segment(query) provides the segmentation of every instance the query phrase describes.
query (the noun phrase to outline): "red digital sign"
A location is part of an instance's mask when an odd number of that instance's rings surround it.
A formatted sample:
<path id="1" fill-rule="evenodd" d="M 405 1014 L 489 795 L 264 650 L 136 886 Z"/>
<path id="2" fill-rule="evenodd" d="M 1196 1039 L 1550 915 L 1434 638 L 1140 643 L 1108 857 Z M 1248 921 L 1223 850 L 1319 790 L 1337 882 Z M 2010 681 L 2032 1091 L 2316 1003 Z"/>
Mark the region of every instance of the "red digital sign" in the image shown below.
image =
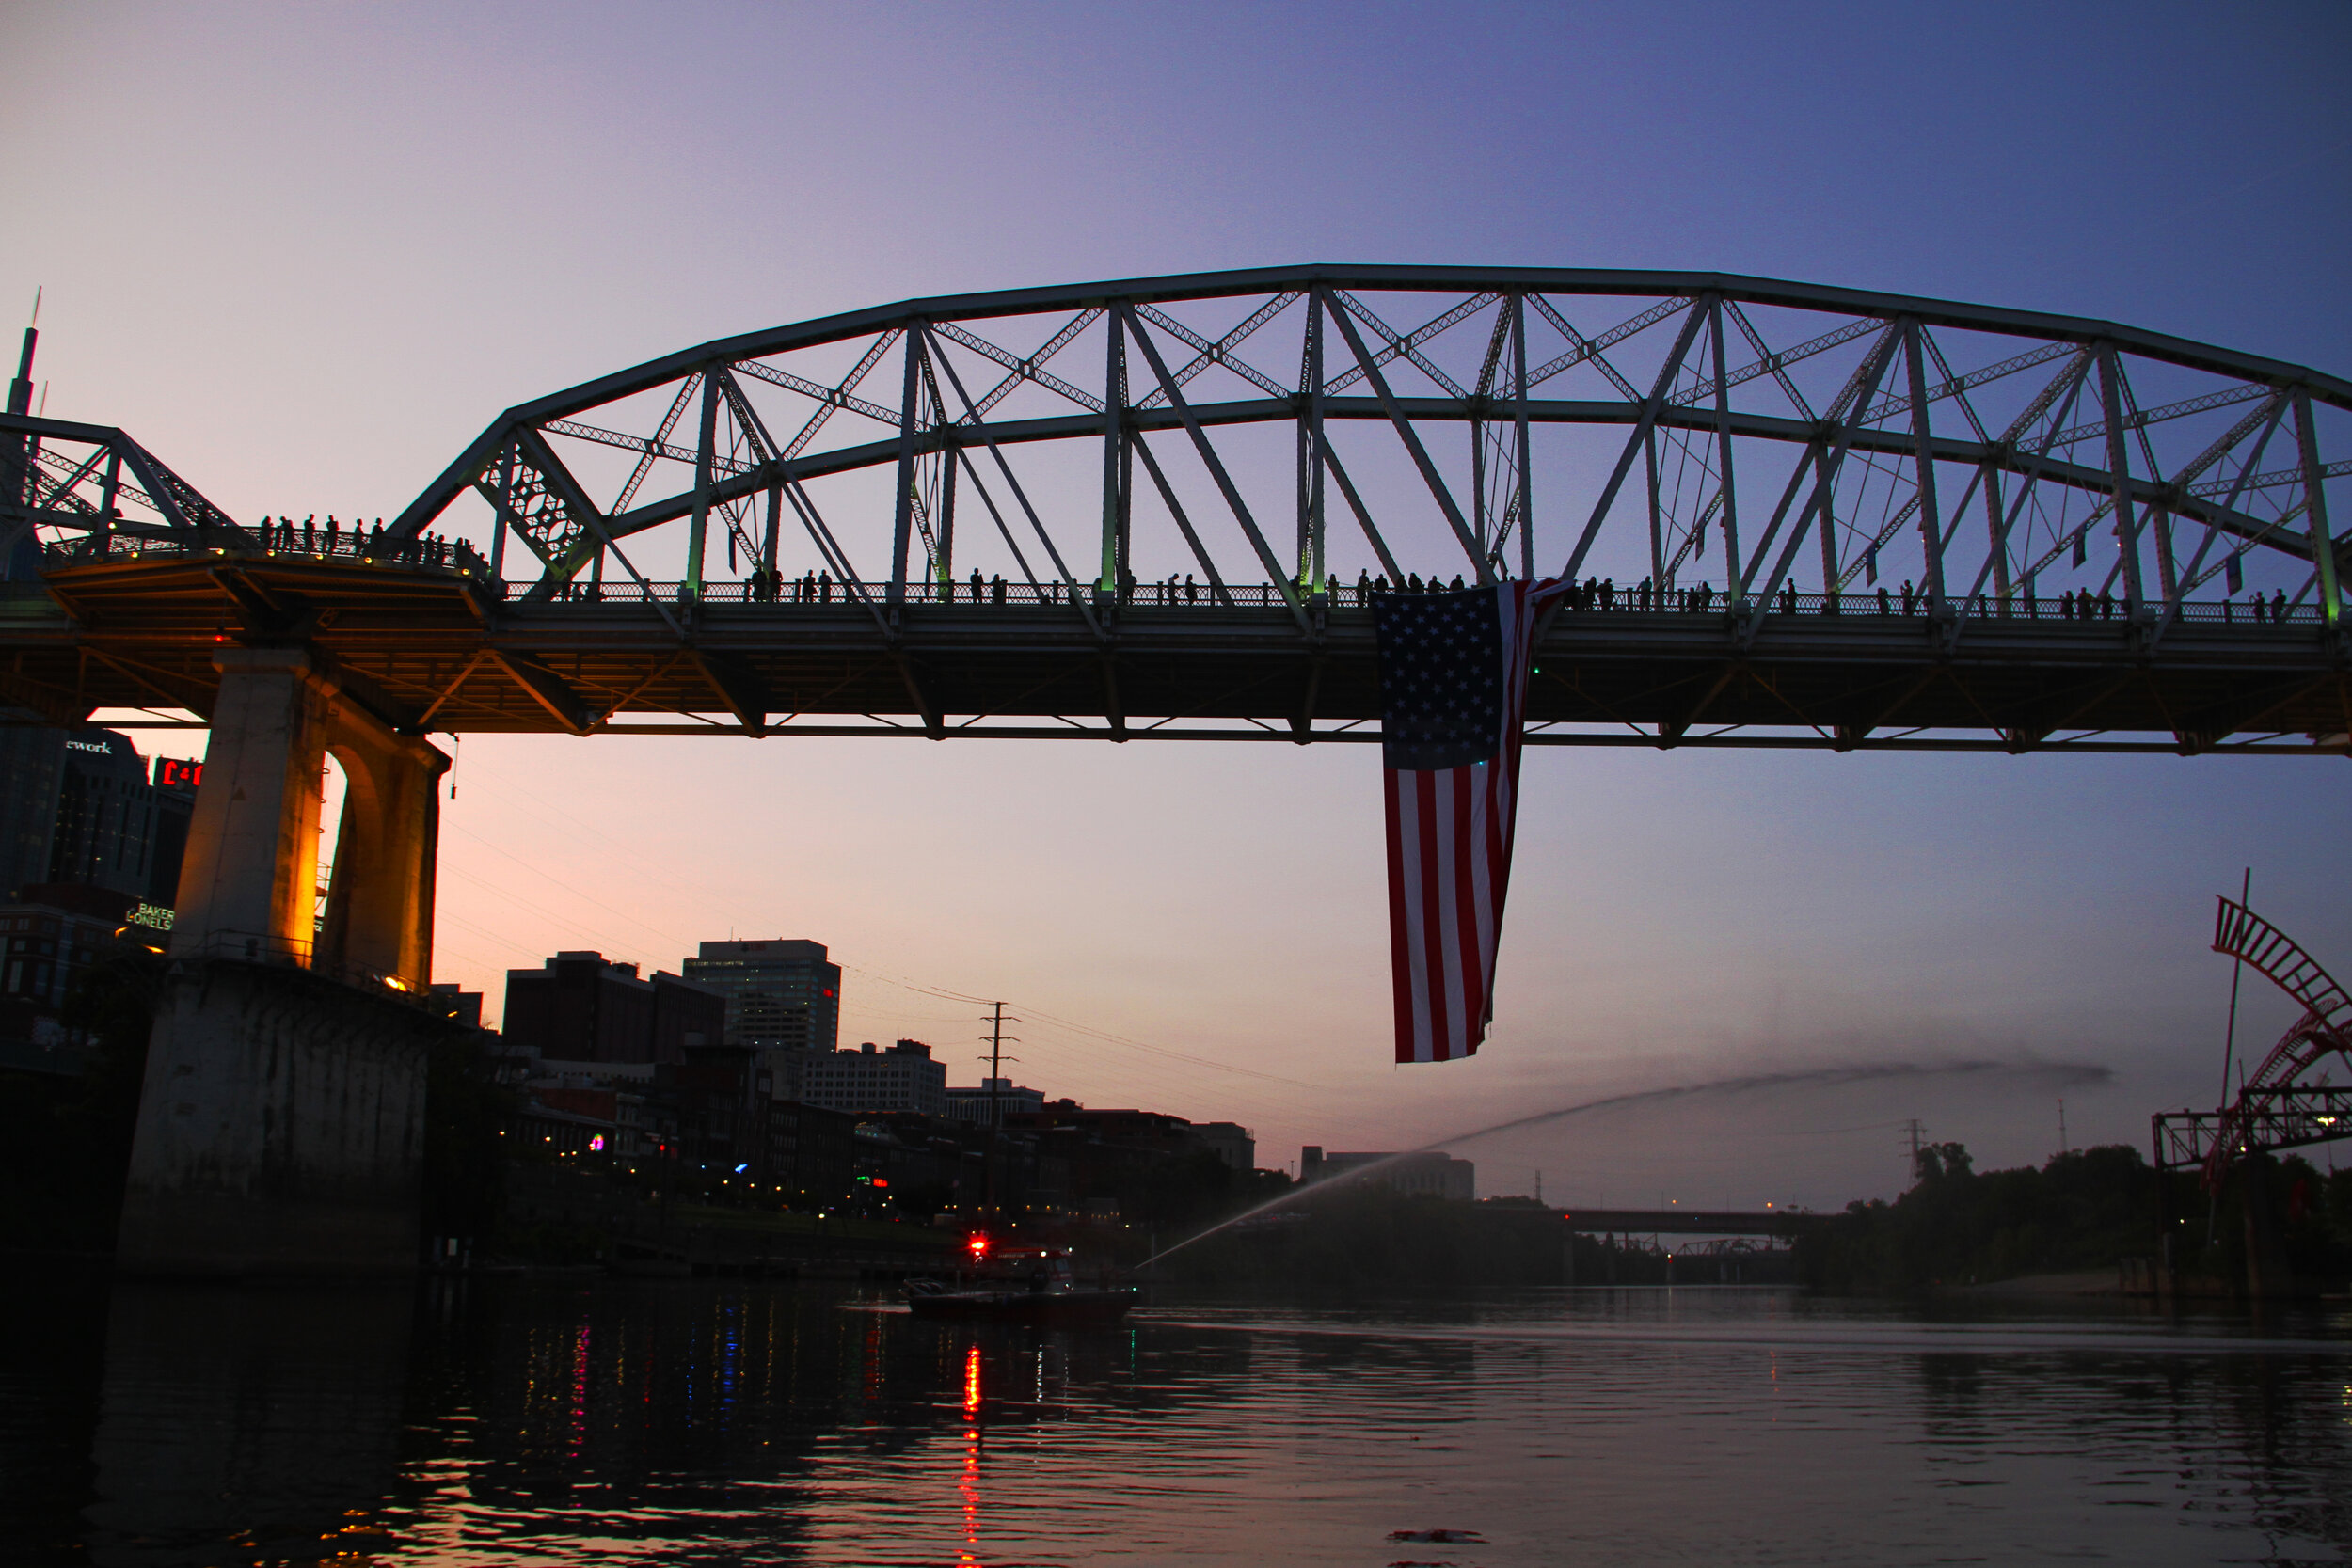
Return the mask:
<path id="1" fill-rule="evenodd" d="M 200 785 L 203 763 L 167 757 L 154 758 L 153 781 L 154 786 L 194 790 Z"/>

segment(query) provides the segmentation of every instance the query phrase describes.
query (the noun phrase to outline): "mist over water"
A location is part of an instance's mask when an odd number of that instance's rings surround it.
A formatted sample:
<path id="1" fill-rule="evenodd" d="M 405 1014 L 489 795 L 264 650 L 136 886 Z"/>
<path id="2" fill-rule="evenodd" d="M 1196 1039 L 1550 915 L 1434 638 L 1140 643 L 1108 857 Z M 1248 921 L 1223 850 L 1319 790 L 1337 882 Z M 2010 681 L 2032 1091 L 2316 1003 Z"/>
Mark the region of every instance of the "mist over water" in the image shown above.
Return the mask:
<path id="1" fill-rule="evenodd" d="M 1780 1088 L 1830 1087 L 1881 1081 L 1939 1079 L 1968 1076 L 2013 1081 L 2021 1087 L 2068 1089 L 2106 1083 L 2114 1077 L 2112 1069 L 2097 1064 L 2017 1062 L 1980 1059 L 1944 1063 L 1895 1063 L 1863 1064 L 1743 1075 L 1611 1095 L 1512 1118 L 1425 1143 L 1302 1188 L 1295 1188 L 1164 1248 L 1137 1266 L 1145 1267 L 1248 1219 L 1357 1183 L 1410 1156 L 1469 1144 L 1490 1136 L 1601 1112 L 1699 1097 L 1724 1097 Z"/>

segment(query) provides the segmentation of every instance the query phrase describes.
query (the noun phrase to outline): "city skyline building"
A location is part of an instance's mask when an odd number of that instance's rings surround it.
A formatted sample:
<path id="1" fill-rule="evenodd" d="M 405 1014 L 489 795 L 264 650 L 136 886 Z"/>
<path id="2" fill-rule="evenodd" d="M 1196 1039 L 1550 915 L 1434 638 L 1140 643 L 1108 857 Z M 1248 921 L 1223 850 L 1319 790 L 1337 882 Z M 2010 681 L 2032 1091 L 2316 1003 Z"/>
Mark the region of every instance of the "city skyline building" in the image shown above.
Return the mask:
<path id="1" fill-rule="evenodd" d="M 1302 1185 L 1327 1180 L 1386 1162 L 1384 1169 L 1368 1173 L 1365 1180 L 1405 1196 L 1426 1196 L 1470 1202 L 1475 1198 L 1475 1163 L 1454 1158 L 1439 1149 L 1399 1153 L 1392 1151 L 1327 1151 L 1320 1146 L 1302 1146 L 1299 1179 Z"/>
<path id="2" fill-rule="evenodd" d="M 978 1085 L 947 1087 L 946 1091 L 946 1115 L 953 1119 L 987 1125 L 992 1117 L 992 1105 L 999 1117 L 1042 1110 L 1046 1099 L 1042 1091 L 1015 1085 L 1009 1079 L 984 1078 Z"/>
<path id="3" fill-rule="evenodd" d="M 0 727 L 0 896 L 13 896 L 16 889 L 47 880 L 55 834 L 58 786 L 64 753 L 62 730 L 11 726 Z"/>
<path id="4" fill-rule="evenodd" d="M 726 1010 L 723 995 L 685 977 L 659 971 L 649 979 L 640 977 L 636 963 L 610 960 L 595 950 L 567 950 L 548 958 L 538 970 L 508 970 L 502 1026 L 507 1041 L 551 1060 L 614 1063 L 685 1062 L 690 1053 L 722 1045 Z"/>
<path id="5" fill-rule="evenodd" d="M 806 939 L 733 939 L 700 942 L 697 955 L 681 960 L 683 975 L 724 997 L 725 1004 L 724 1043 L 755 1053 L 781 1099 L 800 1100 L 803 1069 L 814 1056 L 831 1054 L 837 1048 L 841 970 L 829 960 L 826 944 Z"/>
<path id="6" fill-rule="evenodd" d="M 841 970 L 829 960 L 826 944 L 806 939 L 732 940 L 701 942 L 697 955 L 682 960 L 681 974 L 726 998 L 725 1043 L 757 1051 L 833 1052 L 837 1048 Z"/>
<path id="7" fill-rule="evenodd" d="M 0 898 L 49 884 L 94 887 L 163 909 L 173 906 L 195 800 L 195 779 L 201 766 L 160 757 L 144 759 L 127 736 L 99 728 L 9 728 L 0 732 Z"/>
<path id="8" fill-rule="evenodd" d="M 823 1108 L 857 1114 L 912 1113 L 945 1117 L 948 1111 L 945 1064 L 933 1060 L 928 1043 L 901 1038 L 883 1051 L 871 1042 L 863 1042 L 858 1049 L 805 1055 L 797 1098 Z"/>

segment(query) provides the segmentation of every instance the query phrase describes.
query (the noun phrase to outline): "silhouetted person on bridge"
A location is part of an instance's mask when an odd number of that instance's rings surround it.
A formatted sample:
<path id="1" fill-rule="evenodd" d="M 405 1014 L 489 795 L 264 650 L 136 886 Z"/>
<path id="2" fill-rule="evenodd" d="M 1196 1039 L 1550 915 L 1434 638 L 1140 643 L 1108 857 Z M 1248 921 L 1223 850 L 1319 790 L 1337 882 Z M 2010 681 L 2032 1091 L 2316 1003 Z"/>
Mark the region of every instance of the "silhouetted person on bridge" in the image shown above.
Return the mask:
<path id="1" fill-rule="evenodd" d="M 1000 606 L 1007 602 L 1007 582 L 1002 574 L 997 574 L 991 579 L 991 603 Z"/>
<path id="2" fill-rule="evenodd" d="M 1909 579 L 1905 579 L 1901 587 L 1900 594 L 1901 611 L 1906 617 L 1914 613 L 1917 596 L 1914 583 Z"/>

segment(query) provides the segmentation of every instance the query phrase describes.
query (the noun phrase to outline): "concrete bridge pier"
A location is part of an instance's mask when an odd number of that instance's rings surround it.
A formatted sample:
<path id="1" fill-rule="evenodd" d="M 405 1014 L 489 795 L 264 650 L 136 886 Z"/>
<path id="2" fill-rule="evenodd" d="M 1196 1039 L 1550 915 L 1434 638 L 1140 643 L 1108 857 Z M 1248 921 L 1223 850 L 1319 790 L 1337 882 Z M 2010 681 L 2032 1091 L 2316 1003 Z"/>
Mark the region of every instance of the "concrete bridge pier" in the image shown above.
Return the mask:
<path id="1" fill-rule="evenodd" d="M 119 1269 L 145 1275 L 390 1274 L 414 1268 L 427 1054 L 449 1025 L 417 1004 L 429 989 L 438 780 L 449 759 L 420 738 L 399 735 L 346 694 L 300 649 L 233 649 L 215 656 L 222 679 L 180 888 L 170 970 L 151 1043 L 117 1255 Z M 323 769 L 329 753 L 342 766 L 348 786 L 325 921 L 315 916 Z"/>

